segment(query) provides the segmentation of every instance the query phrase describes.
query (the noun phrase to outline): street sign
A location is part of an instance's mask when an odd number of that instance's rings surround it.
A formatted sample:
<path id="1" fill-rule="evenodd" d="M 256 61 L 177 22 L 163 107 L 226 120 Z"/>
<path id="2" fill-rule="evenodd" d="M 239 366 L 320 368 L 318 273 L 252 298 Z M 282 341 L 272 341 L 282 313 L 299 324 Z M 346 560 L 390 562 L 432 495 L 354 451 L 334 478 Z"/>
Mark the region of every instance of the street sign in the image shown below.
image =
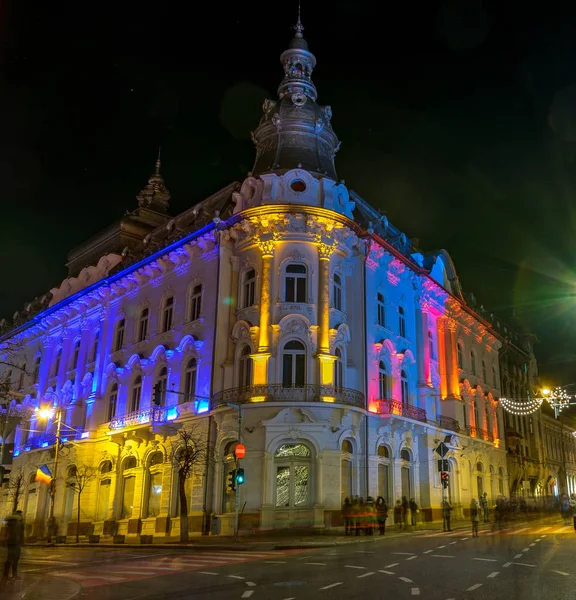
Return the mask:
<path id="1" fill-rule="evenodd" d="M 236 458 L 241 459 L 245 457 L 246 453 L 246 449 L 244 445 L 242 444 L 237 444 L 234 450 L 234 455 L 235 453 Z"/>
<path id="2" fill-rule="evenodd" d="M 449 449 L 447 445 L 443 442 L 441 442 L 436 449 L 436 452 L 443 458 L 446 456 L 449 451 Z"/>
<path id="3" fill-rule="evenodd" d="M 438 472 L 448 472 L 449 470 L 449 461 L 445 459 L 441 460 L 438 460 Z"/>

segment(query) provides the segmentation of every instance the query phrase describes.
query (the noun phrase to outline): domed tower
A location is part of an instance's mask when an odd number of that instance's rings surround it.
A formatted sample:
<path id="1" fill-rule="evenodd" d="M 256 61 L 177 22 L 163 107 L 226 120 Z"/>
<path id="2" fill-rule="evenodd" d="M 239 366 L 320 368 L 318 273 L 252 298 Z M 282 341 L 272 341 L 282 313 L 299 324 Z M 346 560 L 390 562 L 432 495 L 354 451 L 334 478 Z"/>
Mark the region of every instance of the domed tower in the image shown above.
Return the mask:
<path id="1" fill-rule="evenodd" d="M 284 77 L 278 89 L 278 100 L 265 100 L 263 107 L 264 114 L 257 129 L 252 133 L 257 152 L 253 173 L 254 177 L 273 172 L 281 175 L 295 168 L 303 169 L 318 177 L 326 177 L 337 180 L 334 162 L 334 157 L 340 145 L 338 139 L 331 126 L 331 107 L 317 105 L 317 92 L 311 77 L 317 60 L 309 50 L 308 44 L 303 36 L 303 29 L 299 15 L 294 37 L 280 58 L 284 71 Z"/>

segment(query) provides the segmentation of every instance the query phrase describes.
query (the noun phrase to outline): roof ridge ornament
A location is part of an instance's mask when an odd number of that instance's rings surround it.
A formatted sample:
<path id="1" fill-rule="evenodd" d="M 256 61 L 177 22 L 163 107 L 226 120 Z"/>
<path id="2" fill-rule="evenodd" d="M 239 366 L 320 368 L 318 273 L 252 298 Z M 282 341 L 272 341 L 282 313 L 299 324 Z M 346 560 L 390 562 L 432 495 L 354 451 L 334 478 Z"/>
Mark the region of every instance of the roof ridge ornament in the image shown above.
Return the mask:
<path id="1" fill-rule="evenodd" d="M 137 196 L 139 206 L 165 213 L 167 212 L 171 195 L 165 184 L 161 171 L 161 146 L 159 146 L 158 154 L 153 175 L 149 178 L 148 183 L 140 192 Z"/>

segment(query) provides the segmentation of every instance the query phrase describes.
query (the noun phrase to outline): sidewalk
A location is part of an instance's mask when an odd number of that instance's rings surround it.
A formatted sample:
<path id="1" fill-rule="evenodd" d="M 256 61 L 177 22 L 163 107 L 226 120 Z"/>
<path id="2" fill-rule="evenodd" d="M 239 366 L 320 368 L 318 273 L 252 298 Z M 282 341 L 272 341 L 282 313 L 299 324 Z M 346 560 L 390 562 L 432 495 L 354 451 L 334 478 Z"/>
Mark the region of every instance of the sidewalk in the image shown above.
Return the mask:
<path id="1" fill-rule="evenodd" d="M 22 580 L 16 581 L 0 582 L 0 598 L 3 600 L 20 600 L 24 598 L 27 600 L 72 600 L 80 596 L 81 586 L 74 582 L 58 577 L 30 575 L 24 574 Z"/>

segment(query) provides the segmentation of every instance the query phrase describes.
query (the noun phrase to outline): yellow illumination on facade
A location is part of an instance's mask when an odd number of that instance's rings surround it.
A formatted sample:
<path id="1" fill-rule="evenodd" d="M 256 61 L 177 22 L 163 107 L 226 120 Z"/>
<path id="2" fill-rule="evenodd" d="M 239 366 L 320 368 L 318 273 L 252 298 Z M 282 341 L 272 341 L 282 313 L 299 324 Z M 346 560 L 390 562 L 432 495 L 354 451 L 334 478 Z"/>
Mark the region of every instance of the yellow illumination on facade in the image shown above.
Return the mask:
<path id="1" fill-rule="evenodd" d="M 334 403 L 336 399 L 334 396 L 322 396 L 322 400 L 323 402 Z"/>
<path id="2" fill-rule="evenodd" d="M 266 400 L 266 396 L 252 396 L 251 398 L 251 402 L 263 402 Z"/>
<path id="3" fill-rule="evenodd" d="M 328 354 L 320 354 L 320 352 L 317 356 L 319 361 L 320 367 L 320 381 L 321 385 L 334 385 L 334 363 L 336 359 L 336 356 Z"/>
<path id="4" fill-rule="evenodd" d="M 267 376 L 268 360 L 271 354 L 266 352 L 267 353 L 260 353 L 252 354 L 251 356 L 253 363 L 253 385 L 263 385 L 268 383 Z"/>

